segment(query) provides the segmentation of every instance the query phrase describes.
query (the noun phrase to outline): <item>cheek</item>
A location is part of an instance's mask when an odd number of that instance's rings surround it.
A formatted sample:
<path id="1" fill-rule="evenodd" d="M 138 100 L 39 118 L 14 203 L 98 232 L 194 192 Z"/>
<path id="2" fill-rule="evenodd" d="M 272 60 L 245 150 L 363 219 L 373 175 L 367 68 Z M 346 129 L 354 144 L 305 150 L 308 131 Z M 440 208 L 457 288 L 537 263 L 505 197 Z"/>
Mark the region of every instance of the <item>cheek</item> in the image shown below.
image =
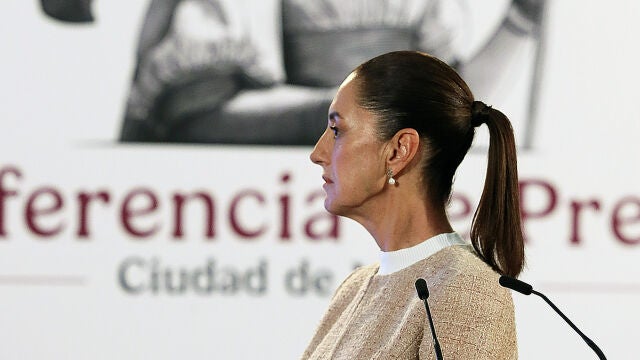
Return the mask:
<path id="1" fill-rule="evenodd" d="M 368 191 L 372 190 L 374 179 L 375 181 L 376 165 L 374 160 L 371 156 L 367 156 L 369 153 L 360 149 L 360 151 L 349 152 L 349 154 L 359 154 L 356 156 L 337 156 L 334 163 L 335 169 L 340 190 L 347 197 L 361 191 Z"/>
<path id="2" fill-rule="evenodd" d="M 354 170 L 353 165 L 353 158 L 347 156 L 343 156 L 343 152 L 349 154 L 339 147 L 333 149 L 332 164 L 332 171 L 334 178 L 334 191 L 340 193 L 346 194 L 352 186 L 352 179 Z"/>

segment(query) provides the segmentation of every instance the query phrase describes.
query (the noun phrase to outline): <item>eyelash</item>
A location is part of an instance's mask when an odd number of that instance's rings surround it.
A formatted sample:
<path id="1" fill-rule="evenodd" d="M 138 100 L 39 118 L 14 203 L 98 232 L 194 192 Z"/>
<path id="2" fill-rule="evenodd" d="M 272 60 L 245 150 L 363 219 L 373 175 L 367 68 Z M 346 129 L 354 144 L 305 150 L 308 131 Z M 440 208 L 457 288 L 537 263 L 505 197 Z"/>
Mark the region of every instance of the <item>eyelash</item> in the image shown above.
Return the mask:
<path id="1" fill-rule="evenodd" d="M 334 138 L 338 138 L 337 137 L 339 133 L 339 130 L 338 129 L 335 125 L 333 126 L 328 127 L 334 132 Z"/>

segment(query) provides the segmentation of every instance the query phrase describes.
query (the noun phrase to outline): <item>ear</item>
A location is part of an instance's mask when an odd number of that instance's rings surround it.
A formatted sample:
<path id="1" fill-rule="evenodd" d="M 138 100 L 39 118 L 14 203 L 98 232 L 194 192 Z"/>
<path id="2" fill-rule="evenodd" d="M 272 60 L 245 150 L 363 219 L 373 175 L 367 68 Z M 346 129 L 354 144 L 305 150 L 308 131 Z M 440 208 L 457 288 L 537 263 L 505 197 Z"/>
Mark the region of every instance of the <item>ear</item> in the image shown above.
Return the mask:
<path id="1" fill-rule="evenodd" d="M 392 170 L 394 174 L 399 174 L 407 167 L 416 156 L 420 143 L 420 137 L 417 131 L 411 128 L 406 128 L 398 131 L 393 137 L 388 145 L 389 151 L 386 160 L 387 164 L 387 168 Z"/>

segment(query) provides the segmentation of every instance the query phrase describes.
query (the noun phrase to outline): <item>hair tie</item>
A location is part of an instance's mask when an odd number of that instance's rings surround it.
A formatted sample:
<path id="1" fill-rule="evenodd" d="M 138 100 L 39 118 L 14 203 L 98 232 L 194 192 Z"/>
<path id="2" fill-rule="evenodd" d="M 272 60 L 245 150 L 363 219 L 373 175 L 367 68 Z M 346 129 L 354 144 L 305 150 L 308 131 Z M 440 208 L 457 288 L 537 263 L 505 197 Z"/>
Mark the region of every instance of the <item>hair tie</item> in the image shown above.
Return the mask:
<path id="1" fill-rule="evenodd" d="M 473 101 L 471 109 L 471 123 L 475 128 L 483 124 L 487 121 L 489 117 L 489 113 L 492 107 L 487 105 L 481 101 Z"/>

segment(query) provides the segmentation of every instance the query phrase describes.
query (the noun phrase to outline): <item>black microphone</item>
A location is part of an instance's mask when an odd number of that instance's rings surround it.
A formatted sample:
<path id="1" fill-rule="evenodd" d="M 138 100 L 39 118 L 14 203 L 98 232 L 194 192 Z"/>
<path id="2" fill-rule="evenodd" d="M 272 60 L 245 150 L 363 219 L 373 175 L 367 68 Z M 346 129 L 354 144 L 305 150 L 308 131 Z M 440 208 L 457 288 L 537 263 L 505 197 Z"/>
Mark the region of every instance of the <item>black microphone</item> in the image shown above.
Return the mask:
<path id="1" fill-rule="evenodd" d="M 525 295 L 535 294 L 545 300 L 571 327 L 573 329 L 578 333 L 587 344 L 598 356 L 602 360 L 606 360 L 605 356 L 599 347 L 573 324 L 551 301 L 543 294 L 534 290 L 531 285 L 517 279 L 504 275 L 499 278 L 499 283 L 504 287 L 517 291 Z"/>
<path id="2" fill-rule="evenodd" d="M 440 346 L 435 331 L 435 329 L 430 311 L 427 300 L 429 293 L 426 281 L 422 278 L 416 279 L 415 286 L 419 297 L 424 303 L 432 335 L 436 357 L 437 360 L 442 360 L 443 358 Z"/>
<path id="3" fill-rule="evenodd" d="M 525 295 L 530 295 L 533 291 L 533 287 L 529 284 L 517 279 L 504 275 L 499 278 L 499 283 L 504 287 L 517 291 Z"/>

